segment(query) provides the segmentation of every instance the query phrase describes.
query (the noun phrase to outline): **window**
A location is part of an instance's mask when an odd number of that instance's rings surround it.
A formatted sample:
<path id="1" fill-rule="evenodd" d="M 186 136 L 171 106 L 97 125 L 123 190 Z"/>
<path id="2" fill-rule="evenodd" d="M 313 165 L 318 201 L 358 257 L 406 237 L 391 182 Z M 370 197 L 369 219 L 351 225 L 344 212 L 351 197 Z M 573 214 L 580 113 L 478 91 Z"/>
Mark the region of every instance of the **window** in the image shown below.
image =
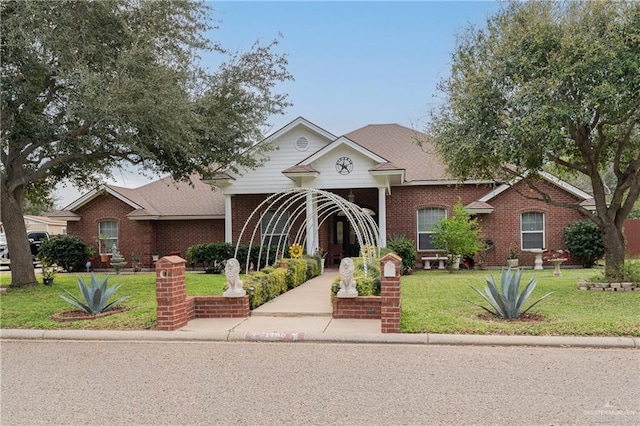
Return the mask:
<path id="1" fill-rule="evenodd" d="M 434 225 L 442 219 L 446 218 L 446 210 L 439 208 L 427 208 L 418 210 L 418 217 L 417 221 L 418 229 L 418 251 L 430 250 L 434 250 L 433 237 L 434 233 L 432 231 Z"/>
<path id="2" fill-rule="evenodd" d="M 288 212 L 274 211 L 266 211 L 262 217 L 261 223 L 262 243 L 265 244 L 270 244 L 273 246 L 279 245 L 282 239 L 286 238 L 287 228 L 287 224 L 289 217 Z M 287 241 L 283 243 L 286 245 Z"/>
<path id="3" fill-rule="evenodd" d="M 529 212 L 527 213 L 523 213 L 521 217 L 521 232 L 522 248 L 523 250 L 532 249 L 544 249 L 545 245 L 544 236 L 544 213 Z"/>
<path id="4" fill-rule="evenodd" d="M 104 237 L 100 242 L 99 246 L 100 254 L 107 253 L 111 253 L 113 245 L 119 248 L 118 239 L 118 225 L 116 221 L 103 221 L 99 223 L 99 235 Z"/>

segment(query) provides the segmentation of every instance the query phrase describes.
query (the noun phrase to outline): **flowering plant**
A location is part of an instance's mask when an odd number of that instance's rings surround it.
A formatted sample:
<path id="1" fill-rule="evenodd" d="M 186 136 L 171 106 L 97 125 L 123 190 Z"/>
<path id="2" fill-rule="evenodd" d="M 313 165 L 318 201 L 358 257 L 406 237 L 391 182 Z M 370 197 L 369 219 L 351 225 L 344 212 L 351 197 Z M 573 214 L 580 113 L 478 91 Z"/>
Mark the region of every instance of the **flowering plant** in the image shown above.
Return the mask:
<path id="1" fill-rule="evenodd" d="M 542 253 L 542 257 L 544 261 L 549 261 L 559 259 L 567 259 L 570 253 L 568 250 L 559 249 L 557 250 L 548 250 L 544 249 Z"/>
<path id="2" fill-rule="evenodd" d="M 365 257 L 369 257 L 374 255 L 375 251 L 375 247 L 371 245 L 367 244 L 366 244 L 362 246 L 361 251 L 361 255 Z"/>
<path id="3" fill-rule="evenodd" d="M 296 259 L 301 257 L 303 253 L 303 249 L 301 245 L 297 243 L 295 243 L 289 247 L 289 253 L 292 258 Z"/>

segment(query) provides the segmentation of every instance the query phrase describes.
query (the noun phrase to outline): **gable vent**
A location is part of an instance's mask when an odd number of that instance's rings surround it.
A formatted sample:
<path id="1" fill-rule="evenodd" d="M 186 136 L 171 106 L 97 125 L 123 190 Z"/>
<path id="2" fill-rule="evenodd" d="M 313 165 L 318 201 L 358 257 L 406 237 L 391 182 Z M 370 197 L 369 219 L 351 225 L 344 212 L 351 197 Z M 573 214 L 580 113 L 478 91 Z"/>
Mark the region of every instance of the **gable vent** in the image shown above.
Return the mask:
<path id="1" fill-rule="evenodd" d="M 299 137 L 296 141 L 295 146 L 298 151 L 305 151 L 307 150 L 309 146 L 309 142 L 307 138 L 305 137 Z"/>

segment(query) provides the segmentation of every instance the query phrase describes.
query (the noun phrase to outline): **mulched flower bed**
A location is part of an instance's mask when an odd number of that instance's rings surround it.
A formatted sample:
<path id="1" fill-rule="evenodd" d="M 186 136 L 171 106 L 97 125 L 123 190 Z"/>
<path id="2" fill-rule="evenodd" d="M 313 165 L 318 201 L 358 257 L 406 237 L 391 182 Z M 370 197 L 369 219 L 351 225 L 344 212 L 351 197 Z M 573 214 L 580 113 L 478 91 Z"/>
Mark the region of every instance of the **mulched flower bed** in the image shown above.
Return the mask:
<path id="1" fill-rule="evenodd" d="M 126 311 L 130 308 L 127 307 L 119 307 L 108 311 L 94 315 L 91 315 L 79 310 L 64 311 L 52 315 L 51 318 L 55 321 L 60 322 L 64 322 L 86 320 L 90 320 L 108 316 Z"/>
<path id="2" fill-rule="evenodd" d="M 515 322 L 536 323 L 544 321 L 544 316 L 540 314 L 532 313 L 526 313 L 517 318 L 504 319 L 498 316 L 492 315 L 486 313 L 481 314 L 477 314 L 479 318 L 487 321 L 494 321 Z"/>

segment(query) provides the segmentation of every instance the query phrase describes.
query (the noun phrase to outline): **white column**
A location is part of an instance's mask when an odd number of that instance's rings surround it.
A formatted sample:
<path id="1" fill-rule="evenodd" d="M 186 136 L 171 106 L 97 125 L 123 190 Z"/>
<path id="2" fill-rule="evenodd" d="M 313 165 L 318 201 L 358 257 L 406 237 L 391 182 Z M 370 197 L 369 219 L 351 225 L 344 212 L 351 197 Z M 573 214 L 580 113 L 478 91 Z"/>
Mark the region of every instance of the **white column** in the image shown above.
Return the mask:
<path id="1" fill-rule="evenodd" d="M 229 194 L 225 194 L 225 242 L 229 243 L 233 243 L 232 238 L 232 196 Z"/>
<path id="2" fill-rule="evenodd" d="M 318 233 L 317 214 L 314 207 L 315 203 L 315 198 L 313 192 L 306 192 L 306 232 L 307 236 L 306 241 L 306 250 L 307 254 L 313 254 L 317 248 L 318 242 Z"/>
<path id="3" fill-rule="evenodd" d="M 382 188 L 378 188 L 378 199 L 379 237 L 379 241 L 380 247 L 386 247 L 386 238 L 387 240 L 386 231 L 386 192 L 384 187 Z"/>

